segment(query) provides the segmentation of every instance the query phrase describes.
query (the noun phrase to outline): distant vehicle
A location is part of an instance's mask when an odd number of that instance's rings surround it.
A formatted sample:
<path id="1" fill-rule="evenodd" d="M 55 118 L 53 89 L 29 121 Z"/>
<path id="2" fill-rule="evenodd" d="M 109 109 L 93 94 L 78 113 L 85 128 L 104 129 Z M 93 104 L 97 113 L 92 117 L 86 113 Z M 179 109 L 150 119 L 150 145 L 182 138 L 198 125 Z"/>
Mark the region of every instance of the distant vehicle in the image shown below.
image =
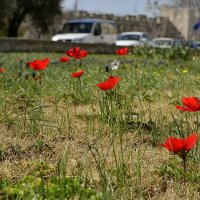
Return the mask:
<path id="1" fill-rule="evenodd" d="M 193 48 L 197 48 L 197 45 L 194 41 L 190 40 L 179 40 L 181 45 L 181 47 L 186 47 Z"/>
<path id="2" fill-rule="evenodd" d="M 172 38 L 156 38 L 152 40 L 151 45 L 151 46 L 161 48 L 166 48 L 177 47 L 181 47 L 180 41 L 176 39 Z"/>
<path id="3" fill-rule="evenodd" d="M 125 32 L 121 33 L 118 37 L 116 42 L 116 46 L 141 46 L 145 44 L 148 44 L 150 40 L 150 35 L 149 37 L 148 33 L 142 32 Z"/>
<path id="4" fill-rule="evenodd" d="M 200 41 L 195 41 L 195 45 L 197 49 L 200 49 Z"/>
<path id="5" fill-rule="evenodd" d="M 114 23 L 115 22 L 111 20 L 95 19 L 75 19 L 77 20 L 72 20 L 65 23 L 61 31 L 56 35 L 52 36 L 52 41 L 72 42 L 77 43 L 105 43 L 114 44 L 116 40 L 117 36 L 116 35 L 116 29 Z"/>

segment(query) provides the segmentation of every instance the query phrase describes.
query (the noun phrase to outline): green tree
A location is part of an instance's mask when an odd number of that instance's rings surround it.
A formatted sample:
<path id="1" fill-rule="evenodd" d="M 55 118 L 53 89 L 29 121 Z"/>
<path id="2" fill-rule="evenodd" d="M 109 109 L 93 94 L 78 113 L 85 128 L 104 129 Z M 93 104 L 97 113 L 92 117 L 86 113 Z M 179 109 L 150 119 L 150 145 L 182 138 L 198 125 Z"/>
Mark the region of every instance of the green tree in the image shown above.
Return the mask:
<path id="1" fill-rule="evenodd" d="M 1 12 L 0 13 L 0 25 L 1 29 L 0 27 L 1 30 L 3 26 L 4 28 L 5 24 L 5 19 L 6 11 L 5 13 L 7 5 L 6 2 L 6 0 L 1 0 L 0 3 Z"/>
<path id="2" fill-rule="evenodd" d="M 61 6 L 62 0 L 0 0 L 1 13 L 0 16 L 0 25 L 4 23 L 6 23 L 7 29 L 7 36 L 10 37 L 17 37 L 19 28 L 22 22 L 24 21 L 25 17 L 29 17 L 31 20 L 34 27 L 40 29 L 42 33 L 48 32 L 49 28 L 49 27 L 52 23 L 55 16 L 59 15 L 61 12 Z"/>

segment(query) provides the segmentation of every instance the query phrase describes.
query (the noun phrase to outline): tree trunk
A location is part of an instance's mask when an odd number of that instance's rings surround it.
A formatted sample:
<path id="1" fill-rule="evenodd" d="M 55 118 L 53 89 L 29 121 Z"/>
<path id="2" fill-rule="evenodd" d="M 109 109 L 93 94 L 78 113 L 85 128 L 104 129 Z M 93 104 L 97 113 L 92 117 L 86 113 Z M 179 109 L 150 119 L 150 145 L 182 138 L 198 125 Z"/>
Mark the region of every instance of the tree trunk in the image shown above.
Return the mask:
<path id="1" fill-rule="evenodd" d="M 17 37 L 18 33 L 18 30 L 21 23 L 14 22 L 16 21 L 14 20 L 9 20 L 8 25 L 8 29 L 7 36 L 10 37 Z"/>
<path id="2" fill-rule="evenodd" d="M 28 10 L 25 8 L 21 8 L 19 7 L 12 17 L 13 18 L 9 18 L 8 23 L 8 29 L 7 36 L 10 37 L 17 37 L 18 33 L 18 30 L 27 13 L 28 13 Z"/>

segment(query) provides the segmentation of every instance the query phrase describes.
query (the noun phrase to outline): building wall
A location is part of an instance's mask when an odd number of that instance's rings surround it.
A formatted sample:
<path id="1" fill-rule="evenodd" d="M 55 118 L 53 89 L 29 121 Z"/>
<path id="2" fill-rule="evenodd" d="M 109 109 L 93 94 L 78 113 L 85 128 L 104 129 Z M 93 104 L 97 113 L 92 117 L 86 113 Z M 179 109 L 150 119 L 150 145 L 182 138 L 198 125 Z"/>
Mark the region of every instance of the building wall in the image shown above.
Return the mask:
<path id="1" fill-rule="evenodd" d="M 200 30 L 195 31 L 193 30 L 193 26 L 198 20 L 200 16 L 199 15 L 200 13 L 194 11 L 187 8 L 180 8 L 167 6 L 163 6 L 161 9 L 161 14 L 163 17 L 167 17 L 170 21 L 170 22 L 174 24 L 174 25 L 181 34 L 182 37 L 186 39 L 200 40 Z"/>
<path id="2" fill-rule="evenodd" d="M 75 46 L 77 44 L 72 43 L 54 42 L 53 41 L 41 40 L 24 39 L 16 38 L 6 38 L 0 37 L 0 52 L 58 52 L 63 53 L 68 49 Z M 85 49 L 90 53 L 107 54 L 113 54 L 118 48 L 118 47 L 114 45 L 104 44 L 79 44 L 80 48 Z"/>
<path id="3" fill-rule="evenodd" d="M 192 27 L 197 20 L 198 19 L 198 15 L 186 9 L 178 9 L 166 6 L 161 8 L 161 16 L 153 17 L 148 17 L 144 15 L 134 15 L 116 16 L 112 14 L 105 14 L 89 13 L 85 11 L 81 11 L 79 10 L 75 12 L 73 11 L 68 11 L 62 14 L 62 16 L 58 17 L 54 24 L 50 28 L 50 33 L 45 35 L 40 34 L 39 37 L 37 30 L 33 29 L 29 22 L 25 22 L 24 24 L 26 31 L 22 37 L 29 39 L 33 39 L 37 38 L 44 39 L 51 39 L 52 35 L 55 35 L 61 29 L 65 22 L 71 19 L 92 18 L 97 18 L 114 20 L 116 24 L 117 32 L 119 33 L 129 31 L 141 31 L 149 33 L 152 38 L 159 37 L 166 37 L 192 39 L 200 39 L 200 31 L 193 32 Z"/>
<path id="4" fill-rule="evenodd" d="M 191 39 L 196 40 L 200 40 L 200 29 L 195 31 L 193 29 L 194 24 L 198 22 L 200 17 L 200 13 L 196 12 L 190 10 L 189 12 L 189 16 L 188 31 L 188 38 Z"/>
<path id="5" fill-rule="evenodd" d="M 152 38 L 159 37 L 177 37 L 177 38 L 181 37 L 181 34 L 170 20 L 166 17 L 153 17 L 155 18 L 148 17 L 144 15 L 140 15 L 134 16 L 136 15 L 117 16 L 110 14 L 101 14 L 89 13 L 85 11 L 80 11 L 74 12 L 66 11 L 68 12 L 63 14 L 63 19 L 60 24 L 60 30 L 62 26 L 67 20 L 73 19 L 90 18 L 98 18 L 114 20 L 116 24 L 118 34 L 119 33 L 129 31 L 139 31 L 148 32 L 151 36 Z"/>

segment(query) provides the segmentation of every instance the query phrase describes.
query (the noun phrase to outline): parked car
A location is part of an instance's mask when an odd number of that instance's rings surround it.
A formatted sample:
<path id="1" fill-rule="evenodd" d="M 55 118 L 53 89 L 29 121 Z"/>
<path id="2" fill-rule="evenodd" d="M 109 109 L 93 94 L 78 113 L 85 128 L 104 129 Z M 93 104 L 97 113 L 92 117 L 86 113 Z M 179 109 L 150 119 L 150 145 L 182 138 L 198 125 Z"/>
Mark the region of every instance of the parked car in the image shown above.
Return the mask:
<path id="1" fill-rule="evenodd" d="M 125 32 L 121 33 L 118 37 L 116 42 L 116 46 L 141 46 L 145 44 L 148 44 L 150 40 L 150 37 L 148 33 L 142 32 Z"/>
<path id="2" fill-rule="evenodd" d="M 181 44 L 179 40 L 172 38 L 156 38 L 152 40 L 151 45 L 151 46 L 161 48 L 166 48 L 177 47 L 181 47 Z"/>
<path id="3" fill-rule="evenodd" d="M 199 49 L 200 49 L 200 41 L 195 41 L 196 48 Z"/>
<path id="4" fill-rule="evenodd" d="M 73 42 L 78 43 L 105 43 L 114 44 L 117 38 L 115 24 L 114 26 L 114 21 L 110 20 L 96 19 L 75 19 L 77 20 L 72 20 L 65 23 L 61 31 L 56 35 L 52 36 L 52 41 Z"/>
<path id="5" fill-rule="evenodd" d="M 193 48 L 197 48 L 197 45 L 194 41 L 190 40 L 185 40 L 181 39 L 180 41 L 179 39 L 181 46 L 182 47 L 186 47 Z"/>

